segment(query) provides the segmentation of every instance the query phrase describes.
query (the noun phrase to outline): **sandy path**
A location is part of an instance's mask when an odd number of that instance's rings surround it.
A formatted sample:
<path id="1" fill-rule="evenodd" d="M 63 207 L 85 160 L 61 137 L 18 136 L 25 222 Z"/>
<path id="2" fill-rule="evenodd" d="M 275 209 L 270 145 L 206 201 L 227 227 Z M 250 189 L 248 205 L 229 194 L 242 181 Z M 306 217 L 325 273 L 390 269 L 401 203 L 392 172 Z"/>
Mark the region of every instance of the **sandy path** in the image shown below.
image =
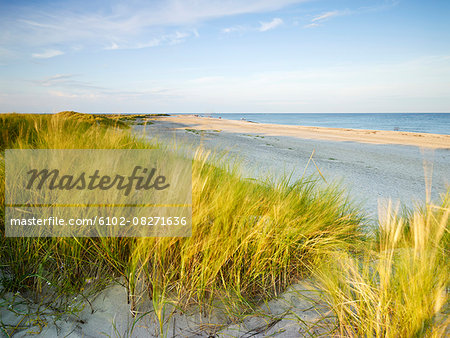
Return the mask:
<path id="1" fill-rule="evenodd" d="M 159 117 L 157 120 L 181 124 L 193 129 L 202 130 L 219 130 L 237 133 L 256 133 L 271 136 L 287 136 L 305 139 L 313 139 L 337 141 L 350 141 L 375 144 L 390 144 L 409 145 L 432 148 L 441 148 L 450 149 L 450 135 L 445 135 L 396 131 L 385 131 L 331 128 L 269 124 L 255 123 L 244 121 L 238 121 L 204 117 L 197 117 L 190 115 L 177 115 L 179 116 Z"/>

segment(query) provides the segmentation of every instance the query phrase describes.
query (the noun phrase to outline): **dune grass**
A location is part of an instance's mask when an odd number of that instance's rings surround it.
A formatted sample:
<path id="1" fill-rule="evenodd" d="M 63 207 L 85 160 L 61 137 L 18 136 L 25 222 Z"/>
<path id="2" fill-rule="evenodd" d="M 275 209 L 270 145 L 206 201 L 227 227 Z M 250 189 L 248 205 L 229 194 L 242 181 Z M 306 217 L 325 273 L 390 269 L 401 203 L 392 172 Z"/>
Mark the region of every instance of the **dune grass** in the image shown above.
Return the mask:
<path id="1" fill-rule="evenodd" d="M 137 145 L 133 145 L 134 139 L 127 133 L 118 133 L 118 129 L 126 129 L 130 127 L 123 122 L 105 117 L 101 117 L 91 114 L 83 114 L 67 111 L 52 115 L 46 114 L 0 114 L 0 151 L 9 148 L 45 148 L 49 149 L 58 148 L 62 149 L 67 148 L 76 149 L 77 147 L 81 148 L 99 148 L 106 147 L 111 149 L 115 147 L 123 148 L 132 147 L 137 147 Z M 139 147 L 146 147 L 145 143 L 140 143 Z"/>
<path id="2" fill-rule="evenodd" d="M 339 189 L 319 187 L 314 179 L 291 182 L 287 180 L 277 184 L 243 179 L 236 170 L 227 170 L 227 163 L 212 155 L 198 150 L 193 161 L 193 236 L 188 238 L 6 238 L 2 235 L 0 242 L 0 259 L 3 291 L 24 292 L 38 299 L 57 294 L 59 298 L 86 292 L 96 292 L 113 280 L 123 280 L 129 290 L 132 309 L 138 313 L 140 300 L 152 299 L 157 309 L 157 300 L 163 299 L 185 309 L 194 304 L 206 311 L 211 304 L 227 304 L 230 313 L 242 313 L 249 310 L 252 305 L 274 296 L 307 272 L 307 266 L 332 251 L 339 249 L 347 251 L 356 249 L 363 238 L 359 230 L 362 217 L 359 212 L 352 208 Z M 133 135 L 114 120 L 109 122 L 94 117 L 66 112 L 54 115 L 27 116 L 14 114 L 1 117 L 1 149 L 14 148 L 80 149 L 87 148 L 120 149 L 161 147 Z M 2 184 L 1 201 L 4 205 L 4 188 Z M 2 209 L 2 231 L 4 231 L 4 210 Z M 4 156 L 0 173 L 4 177 Z"/>
<path id="3" fill-rule="evenodd" d="M 324 293 L 325 298 L 337 317 L 338 328 L 337 333 L 342 336 L 359 337 L 443 337 L 450 324 L 448 316 L 449 307 L 447 290 L 450 280 L 449 230 L 450 196 L 448 191 L 442 198 L 442 205 L 435 205 L 428 202 L 424 208 L 418 208 L 407 217 L 399 217 L 393 205 L 389 206 L 380 221 L 377 238 L 362 256 L 353 256 L 343 252 L 336 253 L 333 258 L 318 270 L 316 276 Z"/>
<path id="4" fill-rule="evenodd" d="M 365 226 L 364 216 L 345 198 L 346 194 L 336 186 L 325 187 L 312 178 L 286 179 L 277 182 L 249 180 L 240 176 L 238 168 L 225 159 L 198 149 L 194 156 L 192 173 L 193 191 L 193 232 L 189 238 L 4 238 L 4 208 L 1 209 L 0 270 L 1 293 L 18 292 L 38 302 L 47 302 L 63 313 L 68 310 L 67 300 L 78 294 L 85 300 L 112 282 L 121 282 L 127 287 L 132 311 L 140 318 L 144 301 L 150 302 L 162 336 L 167 322 L 167 306 L 185 310 L 194 307 L 206 312 L 219 306 L 226 316 L 239 318 L 255 306 L 276 296 L 288 286 L 314 271 L 325 298 L 336 316 L 337 336 L 403 337 L 442 333 L 443 324 L 439 317 L 446 300 L 449 270 L 448 259 L 448 195 L 440 207 L 430 205 L 407 218 L 391 214 L 381 222 L 378 241 L 370 241 L 361 230 Z M 1 179 L 0 202 L 4 206 L 4 148 L 86 149 L 149 149 L 158 147 L 168 151 L 177 151 L 166 146 L 140 138 L 129 131 L 118 119 L 65 112 L 61 114 L 28 116 L 14 114 L 0 116 L 1 143 L 0 174 Z M 20 329 L 3 326 L 3 332 L 9 335 Z"/>

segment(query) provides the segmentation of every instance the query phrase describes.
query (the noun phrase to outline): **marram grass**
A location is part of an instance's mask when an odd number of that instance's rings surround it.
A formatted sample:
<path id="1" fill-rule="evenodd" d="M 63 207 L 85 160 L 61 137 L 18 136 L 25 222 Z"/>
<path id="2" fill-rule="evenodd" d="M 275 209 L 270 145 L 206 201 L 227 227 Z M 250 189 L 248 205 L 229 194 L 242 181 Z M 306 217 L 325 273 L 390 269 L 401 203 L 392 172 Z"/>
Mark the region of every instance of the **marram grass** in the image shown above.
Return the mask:
<path id="1" fill-rule="evenodd" d="M 275 186 L 249 181 L 210 164 L 205 154 L 198 152 L 193 163 L 193 235 L 188 238 L 142 238 L 135 241 L 131 258 L 134 276 L 142 276 L 152 288 L 161 286 L 179 301 L 187 305 L 193 303 L 204 305 L 219 299 L 224 302 L 231 300 L 242 303 L 255 303 L 271 297 L 300 278 L 307 271 L 306 267 L 331 250 L 353 250 L 361 241 L 358 229 L 360 218 L 341 199 L 337 191 L 320 190 L 313 182 L 299 182 Z"/>
<path id="2" fill-rule="evenodd" d="M 336 315 L 339 335 L 354 337 L 443 337 L 450 324 L 448 317 L 448 297 L 447 290 L 450 280 L 449 229 L 450 198 L 448 191 L 440 205 L 434 205 L 430 203 L 410 214 L 408 218 L 399 217 L 390 204 L 380 222 L 378 240 L 372 248 L 368 248 L 362 258 L 353 256 L 345 252 L 336 253 L 333 259 L 319 269 L 316 275 L 327 301 Z"/>
<path id="3" fill-rule="evenodd" d="M 361 230 L 365 224 L 360 212 L 349 203 L 340 189 L 332 186 L 325 188 L 311 178 L 294 181 L 286 179 L 276 183 L 251 180 L 240 177 L 238 168 L 213 154 L 198 149 L 193 159 L 193 237 L 184 238 L 6 238 L 2 235 L 0 241 L 1 292 L 21 292 L 41 303 L 57 299 L 59 308 L 64 312 L 68 308 L 63 299 L 76 295 L 88 298 L 112 282 L 123 282 L 129 291 L 129 300 L 132 310 L 139 319 L 142 303 L 150 302 L 163 336 L 168 307 L 184 309 L 194 306 L 206 311 L 219 303 L 228 316 L 245 314 L 256 304 L 270 299 L 306 275 L 320 262 L 336 260 L 334 267 L 317 274 L 325 295 L 337 316 L 338 334 L 358 336 L 406 336 L 428 332 L 437 325 L 437 316 L 445 301 L 448 270 L 444 248 L 448 247 L 448 227 L 442 232 L 442 224 L 448 221 L 448 202 L 439 209 L 430 210 L 409 221 L 398 217 L 380 232 L 379 250 L 372 249 L 359 260 L 363 247 L 368 245 Z M 81 149 L 148 149 L 158 147 L 172 152 L 171 147 L 148 141 L 131 133 L 120 119 L 66 112 L 54 115 L 23 115 L 13 114 L 0 116 L 0 176 L 4 177 L 4 148 Z M 2 179 L 0 202 L 4 205 L 4 179 Z M 17 328 L 0 327 L 6 334 L 12 334 Z M 2 207 L 0 230 L 4 231 L 4 211 Z M 406 286 L 406 281 L 413 282 L 413 287 Z"/>
<path id="4" fill-rule="evenodd" d="M 332 249 L 353 250 L 361 240 L 359 226 L 362 218 L 341 196 L 340 190 L 319 188 L 313 180 L 272 184 L 243 179 L 236 171 L 225 170 L 226 164 L 199 150 L 193 160 L 193 235 L 189 238 L 6 238 L 2 236 L 0 246 L 3 291 L 25 291 L 38 298 L 51 293 L 62 295 L 79 293 L 86 289 L 97 290 L 119 276 L 126 281 L 132 306 L 137 309 L 141 300 L 157 294 L 181 306 L 197 304 L 203 307 L 218 300 L 235 305 L 238 311 L 245 311 L 249 305 L 271 297 L 301 277 L 307 266 Z M 141 139 L 112 123 L 97 123 L 96 119 L 65 113 L 48 116 L 27 116 L 14 114 L 1 117 L 1 148 L 26 148 L 69 149 L 100 148 L 104 149 L 151 148 L 157 146 Z M 1 174 L 4 178 L 4 160 L 2 155 Z M 4 204 L 3 185 L 1 199 Z"/>

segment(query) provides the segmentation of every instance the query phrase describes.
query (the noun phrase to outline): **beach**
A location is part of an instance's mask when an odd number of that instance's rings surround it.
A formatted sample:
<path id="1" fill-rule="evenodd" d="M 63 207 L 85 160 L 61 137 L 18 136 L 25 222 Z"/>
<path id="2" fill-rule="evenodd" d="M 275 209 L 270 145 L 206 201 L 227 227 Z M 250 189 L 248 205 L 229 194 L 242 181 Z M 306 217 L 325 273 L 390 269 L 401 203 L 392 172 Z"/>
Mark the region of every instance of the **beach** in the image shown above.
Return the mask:
<path id="1" fill-rule="evenodd" d="M 269 177 L 279 178 L 290 174 L 292 180 L 311 175 L 323 176 L 325 183 L 340 182 L 341 186 L 349 192 L 350 198 L 361 203 L 372 219 L 376 219 L 379 207 L 385 204 L 387 200 L 400 201 L 409 207 L 426 200 L 426 184 L 432 182 L 431 197 L 436 201 L 449 184 L 450 170 L 450 135 L 402 132 L 293 126 L 257 123 L 187 115 L 151 118 L 150 124 L 135 127 L 137 132 L 145 131 L 146 135 L 183 144 L 201 145 L 207 149 L 223 152 L 240 160 L 244 176 L 263 179 Z M 309 161 L 312 153 L 314 162 Z"/>
<path id="2" fill-rule="evenodd" d="M 439 195 L 448 189 L 450 154 L 445 142 L 449 136 L 390 132 L 388 141 L 368 139 L 379 132 L 354 130 L 275 125 L 191 116 L 107 116 L 63 112 L 50 116 L 22 116 L 11 114 L 2 118 L 4 148 L 9 149 L 19 141 L 32 148 L 36 138 L 41 149 L 107 149 L 148 150 L 148 159 L 156 148 L 164 152 L 164 162 L 174 153 L 192 157 L 193 232 L 190 237 L 2 238 L 2 264 L 8 268 L 0 271 L 1 331 L 9 336 L 76 337 L 146 337 L 150 336 L 197 337 L 336 336 L 338 325 L 349 333 L 358 330 L 357 337 L 372 331 L 373 319 L 367 317 L 365 307 L 351 328 L 336 308 L 335 297 L 342 297 L 337 306 L 354 303 L 359 312 L 357 297 L 374 300 L 367 304 L 374 313 L 386 313 L 379 319 L 381 328 L 401 308 L 415 317 L 418 308 L 432 309 L 433 329 L 446 330 L 445 313 L 434 304 L 445 304 L 447 278 L 444 229 L 448 221 L 448 200 L 439 207 Z M 402 214 L 397 222 L 383 214 L 389 199 L 400 202 L 416 212 Z M 403 315 L 391 326 L 402 332 L 405 320 Z M 411 144 L 415 138 L 422 138 L 427 148 Z M 376 281 L 388 277 L 389 283 L 379 285 Z M 362 272 L 355 271 L 363 257 Z M 355 308 L 352 304 L 349 314 L 354 318 Z M 430 196 L 436 203 L 423 203 Z M 396 307 L 384 310 L 386 302 Z M 433 189 L 427 198 L 427 185 Z"/>
<path id="3" fill-rule="evenodd" d="M 178 124 L 192 129 L 210 131 L 218 130 L 233 133 L 250 133 L 271 136 L 287 136 L 296 138 L 348 142 L 356 142 L 374 144 L 389 144 L 406 145 L 422 147 L 434 149 L 450 149 L 450 135 L 446 135 L 397 131 L 366 130 L 360 129 L 326 128 L 322 127 L 300 126 L 273 124 L 257 123 L 250 121 L 239 121 L 190 115 L 179 115 L 175 116 L 168 116 L 158 117 L 156 121 Z"/>
<path id="4" fill-rule="evenodd" d="M 93 1 L 88 4 L 78 1 L 5 1 L 1 2 L 0 67 L 5 68 L 0 81 L 0 337 L 163 337 L 254 338 L 275 337 L 450 337 L 450 44 L 450 1 L 316 1 L 296 0 L 206 1 Z"/>

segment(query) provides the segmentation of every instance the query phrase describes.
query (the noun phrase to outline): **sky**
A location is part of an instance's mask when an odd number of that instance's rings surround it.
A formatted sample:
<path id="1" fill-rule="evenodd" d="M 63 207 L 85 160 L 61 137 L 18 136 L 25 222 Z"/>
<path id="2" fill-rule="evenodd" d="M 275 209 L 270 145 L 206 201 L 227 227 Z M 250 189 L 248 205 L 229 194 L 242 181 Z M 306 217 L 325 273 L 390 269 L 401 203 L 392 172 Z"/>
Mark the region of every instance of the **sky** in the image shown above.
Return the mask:
<path id="1" fill-rule="evenodd" d="M 66 110 L 85 112 L 198 112 L 203 113 L 242 112 L 450 112 L 450 0 L 379 0 L 181 0 L 75 1 L 71 0 L 43 1 L 0 1 L 0 112 L 55 112 Z"/>

